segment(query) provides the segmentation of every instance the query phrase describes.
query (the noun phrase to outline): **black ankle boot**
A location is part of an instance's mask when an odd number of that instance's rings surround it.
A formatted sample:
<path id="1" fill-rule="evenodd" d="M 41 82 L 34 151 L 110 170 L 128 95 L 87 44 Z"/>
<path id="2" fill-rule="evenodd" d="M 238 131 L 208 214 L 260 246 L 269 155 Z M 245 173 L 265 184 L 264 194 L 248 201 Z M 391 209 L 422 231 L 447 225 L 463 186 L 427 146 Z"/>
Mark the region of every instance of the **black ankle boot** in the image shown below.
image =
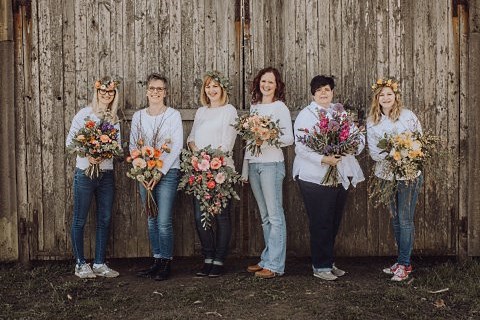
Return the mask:
<path id="1" fill-rule="evenodd" d="M 171 260 L 167 259 L 160 259 L 159 268 L 155 277 L 154 280 L 159 281 L 167 280 L 169 278 L 171 270 Z"/>
<path id="2" fill-rule="evenodd" d="M 161 267 L 161 260 L 163 259 L 155 258 L 154 261 L 153 265 L 152 265 L 147 269 L 139 270 L 136 274 L 137 276 L 145 278 L 150 278 L 155 276 L 160 269 Z"/>

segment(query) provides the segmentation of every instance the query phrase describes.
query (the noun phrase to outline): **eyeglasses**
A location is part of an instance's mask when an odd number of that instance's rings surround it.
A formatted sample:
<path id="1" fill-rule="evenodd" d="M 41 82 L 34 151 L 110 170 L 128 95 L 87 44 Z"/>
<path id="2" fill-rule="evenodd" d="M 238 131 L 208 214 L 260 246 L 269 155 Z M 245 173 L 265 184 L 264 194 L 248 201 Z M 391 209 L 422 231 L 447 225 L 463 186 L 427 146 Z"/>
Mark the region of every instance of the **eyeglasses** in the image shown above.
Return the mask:
<path id="1" fill-rule="evenodd" d="M 98 89 L 98 91 L 101 95 L 105 95 L 108 94 L 108 96 L 115 96 L 116 92 L 115 90 L 110 90 Z"/>
<path id="2" fill-rule="evenodd" d="M 160 93 L 165 91 L 167 89 L 164 87 L 149 87 L 147 90 L 151 92 L 158 92 Z"/>

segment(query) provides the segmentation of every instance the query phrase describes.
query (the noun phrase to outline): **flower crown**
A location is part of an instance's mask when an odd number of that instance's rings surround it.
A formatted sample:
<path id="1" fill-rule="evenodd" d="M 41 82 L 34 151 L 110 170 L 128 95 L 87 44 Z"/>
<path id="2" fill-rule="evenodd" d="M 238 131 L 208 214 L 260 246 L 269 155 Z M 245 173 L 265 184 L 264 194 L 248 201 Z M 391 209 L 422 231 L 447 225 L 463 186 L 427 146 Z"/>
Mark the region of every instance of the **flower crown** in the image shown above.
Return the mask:
<path id="1" fill-rule="evenodd" d="M 217 71 L 208 71 L 207 73 L 206 71 L 206 76 L 210 77 L 212 79 L 216 82 L 226 91 L 227 95 L 230 95 L 231 89 L 232 91 L 232 86 L 227 78 L 223 76 Z"/>
<path id="2" fill-rule="evenodd" d="M 379 78 L 371 87 L 372 91 L 376 91 L 378 88 L 383 87 L 390 87 L 394 93 L 400 93 L 400 89 L 399 82 L 393 78 Z"/>
<path id="3" fill-rule="evenodd" d="M 109 89 L 110 90 L 115 90 L 118 86 L 120 83 L 120 81 L 118 80 L 106 80 L 108 81 L 97 80 L 94 85 L 96 89 L 100 89 L 105 90 Z"/>

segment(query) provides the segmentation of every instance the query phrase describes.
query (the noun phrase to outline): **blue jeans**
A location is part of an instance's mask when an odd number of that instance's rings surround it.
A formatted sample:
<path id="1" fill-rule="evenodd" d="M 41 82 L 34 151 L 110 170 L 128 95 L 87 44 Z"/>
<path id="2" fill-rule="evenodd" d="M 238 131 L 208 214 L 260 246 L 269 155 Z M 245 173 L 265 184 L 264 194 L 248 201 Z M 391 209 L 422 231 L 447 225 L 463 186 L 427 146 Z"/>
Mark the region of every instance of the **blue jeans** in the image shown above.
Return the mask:
<path id="1" fill-rule="evenodd" d="M 213 222 L 211 227 L 206 230 L 205 229 L 201 220 L 202 216 L 199 201 L 194 197 L 194 211 L 196 227 L 202 247 L 202 254 L 205 259 L 210 259 L 213 261 L 224 262 L 228 253 L 230 239 L 232 231 L 231 230 L 230 211 L 231 199 L 228 203 L 226 208 L 223 208 L 221 213 L 211 217 L 211 222 L 216 221 L 216 236 L 213 227 Z"/>
<path id="2" fill-rule="evenodd" d="M 390 206 L 393 216 L 392 224 L 398 251 L 398 258 L 397 263 L 402 265 L 409 266 L 410 264 L 410 258 L 414 242 L 414 214 L 419 192 L 423 182 L 423 176 L 421 175 L 414 180 L 406 181 L 398 181 L 397 191 L 395 199 L 392 199 Z"/>
<path id="3" fill-rule="evenodd" d="M 259 266 L 280 274 L 284 273 L 286 254 L 286 240 L 287 236 L 285 216 L 282 204 L 282 186 L 285 175 L 285 169 L 284 162 L 271 162 L 267 163 L 249 163 L 249 178 L 252 190 L 256 200 L 261 216 L 265 247 L 260 258 Z"/>
<path id="4" fill-rule="evenodd" d="M 310 241 L 310 245 L 312 260 L 312 265 L 315 270 L 322 272 L 331 270 L 334 262 L 334 246 L 344 211 L 348 196 L 348 191 L 341 185 L 335 187 L 331 186 L 325 186 L 301 180 L 297 177 L 298 184 L 304 201 L 304 203 L 309 220 Z"/>
<path id="5" fill-rule="evenodd" d="M 114 175 L 113 170 L 101 172 L 99 177 L 95 179 L 91 179 L 85 175 L 84 170 L 77 168 L 75 170 L 73 185 L 74 207 L 73 219 L 71 231 L 72 245 L 77 265 L 85 264 L 84 249 L 84 229 L 93 196 L 95 196 L 96 204 L 96 232 L 95 255 L 94 263 L 101 264 L 105 262 L 105 254 L 109 232 L 111 216 L 114 198 Z"/>
<path id="6" fill-rule="evenodd" d="M 173 226 L 172 219 L 174 202 L 176 197 L 180 176 L 180 170 L 172 167 L 161 179 L 157 185 L 153 188 L 152 192 L 158 209 L 158 213 L 155 217 L 149 216 L 148 219 L 148 228 L 150 244 L 152 249 L 154 258 L 172 259 L 173 255 Z M 142 201 L 145 205 L 146 197 L 146 190 L 140 182 L 140 188 L 139 188 Z"/>

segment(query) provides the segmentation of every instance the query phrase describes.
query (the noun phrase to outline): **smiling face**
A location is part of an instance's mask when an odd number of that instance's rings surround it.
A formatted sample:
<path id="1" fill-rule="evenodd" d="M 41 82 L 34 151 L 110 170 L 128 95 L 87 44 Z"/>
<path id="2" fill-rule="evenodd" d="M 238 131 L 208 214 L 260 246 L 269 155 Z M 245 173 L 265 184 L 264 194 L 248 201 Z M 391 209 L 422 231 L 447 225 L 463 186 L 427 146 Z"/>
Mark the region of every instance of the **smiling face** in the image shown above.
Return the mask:
<path id="1" fill-rule="evenodd" d="M 210 101 L 210 105 L 217 105 L 220 101 L 221 100 L 223 91 L 219 83 L 211 79 L 210 82 L 206 83 L 205 88 L 205 93 Z"/>
<path id="2" fill-rule="evenodd" d="M 114 90 L 107 90 L 99 89 L 97 90 L 98 96 L 98 101 L 99 103 L 104 105 L 107 106 L 114 100 L 116 93 L 116 91 Z"/>
<path id="3" fill-rule="evenodd" d="M 328 108 L 333 99 L 333 91 L 330 86 L 331 85 L 326 85 L 317 89 L 313 97 L 314 101 L 319 105 L 323 107 Z"/>
<path id="4" fill-rule="evenodd" d="M 389 113 L 392 109 L 395 103 L 396 96 L 391 87 L 383 87 L 378 96 L 378 100 L 382 110 L 384 114 L 389 114 Z"/>
<path id="5" fill-rule="evenodd" d="M 261 76 L 259 87 L 260 85 L 260 91 L 262 94 L 262 101 L 267 101 L 265 100 L 272 102 L 274 97 L 276 88 L 277 88 L 275 75 L 271 72 L 268 72 Z"/>
<path id="6" fill-rule="evenodd" d="M 164 100 L 166 96 L 166 87 L 164 81 L 156 79 L 155 79 L 148 82 L 147 91 L 147 97 L 149 101 L 150 104 L 159 104 L 163 105 L 164 104 Z"/>

